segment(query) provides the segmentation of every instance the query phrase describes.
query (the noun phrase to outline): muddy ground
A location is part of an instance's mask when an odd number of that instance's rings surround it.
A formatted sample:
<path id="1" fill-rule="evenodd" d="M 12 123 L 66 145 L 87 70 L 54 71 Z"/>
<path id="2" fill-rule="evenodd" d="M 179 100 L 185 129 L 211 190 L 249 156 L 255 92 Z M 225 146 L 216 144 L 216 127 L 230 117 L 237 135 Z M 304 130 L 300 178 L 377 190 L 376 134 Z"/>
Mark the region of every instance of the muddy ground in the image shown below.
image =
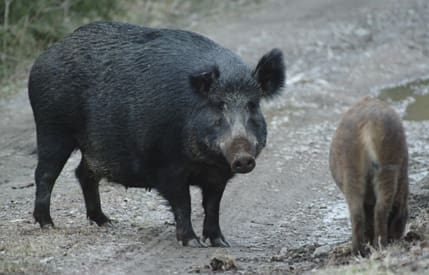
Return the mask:
<path id="1" fill-rule="evenodd" d="M 381 89 L 417 79 L 429 79 L 429 2 L 422 0 L 352 0 L 269 0 L 256 3 L 225 15 L 220 13 L 201 18 L 184 20 L 185 27 L 203 33 L 237 52 L 252 65 L 261 55 L 273 47 L 280 47 L 284 52 L 288 67 L 288 84 L 283 95 L 264 106 L 269 126 L 268 144 L 252 174 L 236 176 L 227 187 L 221 207 L 221 226 L 232 247 L 227 249 L 206 248 L 202 249 L 181 247 L 175 240 L 173 217 L 163 199 L 153 191 L 129 189 L 105 181 L 101 185 L 102 208 L 114 221 L 114 228 L 99 228 L 86 220 L 83 198 L 74 174 L 79 158 L 79 152 L 72 156 L 57 182 L 52 196 L 51 213 L 57 228 L 42 231 L 34 222 L 31 215 L 35 190 L 33 172 L 36 165 L 34 124 L 25 89 L 20 89 L 0 102 L 0 273 L 141 274 L 156 274 L 211 273 L 210 260 L 215 256 L 230 262 L 231 273 L 289 273 L 322 272 L 326 266 L 356 262 L 356 258 L 348 256 L 350 233 L 347 208 L 329 173 L 327 160 L 330 141 L 340 115 L 348 107 L 366 95 L 377 95 Z M 429 121 L 405 121 L 410 153 L 411 214 L 410 231 L 427 233 L 429 193 Z M 427 242 L 411 235 L 408 240 L 398 244 L 409 260 L 383 269 L 390 272 L 425 274 L 429 268 L 429 250 Z M 193 219 L 196 230 L 200 233 L 203 216 L 199 191 L 193 188 Z M 392 102 L 399 113 L 405 115 L 406 106 L 414 99 Z"/>

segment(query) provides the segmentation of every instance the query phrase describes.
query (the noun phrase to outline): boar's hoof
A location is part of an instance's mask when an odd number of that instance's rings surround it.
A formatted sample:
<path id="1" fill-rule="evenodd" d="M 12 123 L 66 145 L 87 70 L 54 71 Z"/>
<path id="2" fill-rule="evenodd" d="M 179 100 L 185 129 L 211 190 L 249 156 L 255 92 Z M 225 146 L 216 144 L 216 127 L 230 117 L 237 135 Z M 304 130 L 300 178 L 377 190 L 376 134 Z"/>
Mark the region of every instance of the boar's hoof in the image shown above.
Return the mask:
<path id="1" fill-rule="evenodd" d="M 44 224 L 40 224 L 41 229 L 46 230 L 52 229 L 54 228 L 54 224 L 52 223 L 48 223 Z"/>
<path id="2" fill-rule="evenodd" d="M 111 220 L 109 220 L 103 223 L 98 225 L 98 226 L 108 228 L 114 228 L 114 226 Z"/>
<path id="3" fill-rule="evenodd" d="M 110 221 L 112 220 L 108 220 L 101 222 L 94 221 L 90 219 L 89 221 L 90 225 L 93 225 L 95 223 L 97 226 L 102 227 L 109 228 L 113 228 L 114 226 L 112 222 Z"/>
<path id="4" fill-rule="evenodd" d="M 112 221 L 106 216 L 103 214 L 101 214 L 96 216 L 90 217 L 88 217 L 89 221 L 91 225 L 95 222 L 98 226 L 103 227 L 113 227 Z"/>
<path id="5" fill-rule="evenodd" d="M 41 213 L 43 211 L 39 211 L 35 210 L 33 214 L 34 219 L 35 223 L 39 223 L 39 224 L 42 229 L 46 229 L 53 228 L 54 226 L 54 224 L 50 216 L 45 214 Z"/>
<path id="6" fill-rule="evenodd" d="M 197 238 L 192 238 L 194 239 L 191 239 L 187 241 L 182 241 L 182 245 L 185 246 L 200 248 L 208 247 Z"/>
<path id="7" fill-rule="evenodd" d="M 211 245 L 214 247 L 230 247 L 230 245 L 225 239 L 222 235 L 221 237 L 217 237 L 217 238 L 210 239 Z"/>

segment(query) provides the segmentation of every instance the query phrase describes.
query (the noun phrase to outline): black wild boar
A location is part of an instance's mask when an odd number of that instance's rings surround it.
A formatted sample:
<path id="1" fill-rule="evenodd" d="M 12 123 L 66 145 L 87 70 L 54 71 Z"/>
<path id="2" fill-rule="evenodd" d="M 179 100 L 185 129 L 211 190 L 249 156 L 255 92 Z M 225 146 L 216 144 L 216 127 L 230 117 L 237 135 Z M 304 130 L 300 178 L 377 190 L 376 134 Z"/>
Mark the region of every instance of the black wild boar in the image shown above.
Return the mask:
<path id="1" fill-rule="evenodd" d="M 364 244 L 370 241 L 376 248 L 379 244 L 384 247 L 391 240 L 398 239 L 402 236 L 408 217 L 408 153 L 405 134 L 400 117 L 396 113 L 390 106 L 378 100 L 367 97 L 354 106 L 344 114 L 334 136 L 330 150 L 330 169 L 335 181 L 345 196 L 349 209 L 352 226 L 352 252 L 365 254 Z"/>
<path id="2" fill-rule="evenodd" d="M 202 190 L 205 215 L 203 230 L 203 240 L 208 238 L 213 246 L 228 246 L 219 226 L 219 207 L 226 183 L 237 173 L 249 173 L 255 166 L 255 160 L 266 143 L 266 124 L 260 109 L 260 100 L 272 97 L 280 92 L 285 80 L 285 67 L 281 51 L 275 48 L 262 57 L 253 71 L 239 57 L 229 50 L 198 34 L 180 30 L 146 28 L 123 23 L 97 22 L 83 26 L 61 41 L 53 45 L 38 58 L 32 68 L 29 81 L 29 95 L 36 123 L 38 154 L 38 162 L 35 174 L 36 192 L 34 218 L 42 227 L 53 224 L 50 214 L 50 197 L 55 181 L 73 150 L 79 149 L 83 157 L 75 172 L 83 191 L 88 218 L 100 225 L 110 222 L 101 209 L 98 185 L 101 177 L 130 187 L 155 188 L 170 204 L 175 218 L 177 239 L 184 245 L 203 246 L 193 229 L 190 218 L 191 210 L 190 185 L 199 186 Z"/>

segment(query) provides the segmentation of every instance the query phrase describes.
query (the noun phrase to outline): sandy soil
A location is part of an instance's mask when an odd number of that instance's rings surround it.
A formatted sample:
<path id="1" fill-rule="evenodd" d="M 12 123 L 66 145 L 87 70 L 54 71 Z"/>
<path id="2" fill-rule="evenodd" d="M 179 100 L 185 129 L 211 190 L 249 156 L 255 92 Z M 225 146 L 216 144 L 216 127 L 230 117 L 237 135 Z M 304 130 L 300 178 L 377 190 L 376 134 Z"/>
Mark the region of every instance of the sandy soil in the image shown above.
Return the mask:
<path id="1" fill-rule="evenodd" d="M 288 273 L 323 272 L 323 268 L 356 261 L 348 253 L 350 230 L 347 208 L 329 173 L 327 159 L 331 137 L 342 112 L 365 95 L 376 95 L 380 88 L 419 78 L 429 78 L 429 2 L 422 0 L 361 0 L 357 1 L 331 0 L 269 0 L 227 15 L 219 14 L 189 25 L 188 28 L 205 34 L 242 55 L 251 64 L 255 64 L 260 56 L 273 47 L 280 47 L 286 56 L 288 67 L 288 85 L 283 96 L 264 106 L 269 126 L 268 145 L 251 174 L 237 176 L 228 185 L 222 202 L 221 226 L 232 247 L 227 249 L 181 247 L 175 239 L 173 218 L 162 198 L 153 191 L 126 189 L 119 185 L 105 182 L 101 184 L 102 208 L 114 221 L 114 228 L 99 228 L 86 220 L 83 196 L 74 175 L 79 157 L 77 152 L 70 159 L 57 182 L 52 196 L 51 213 L 57 228 L 43 231 L 33 223 L 32 212 L 35 189 L 33 175 L 36 162 L 34 124 L 25 89 L 21 89 L 14 95 L 0 101 L 0 273 L 127 274 L 156 274 L 211 273 L 215 269 L 230 269 L 230 273 Z M 406 121 L 405 125 L 409 141 L 411 192 L 411 230 L 427 233 L 427 213 L 429 198 L 429 121 L 414 122 Z M 429 249 L 426 241 L 413 236 L 400 244 L 407 251 L 418 251 L 400 270 L 422 274 L 428 270 Z M 193 188 L 193 219 L 197 232 L 201 232 L 203 216 L 199 191 Z M 404 112 L 403 104 L 396 104 L 397 111 Z"/>

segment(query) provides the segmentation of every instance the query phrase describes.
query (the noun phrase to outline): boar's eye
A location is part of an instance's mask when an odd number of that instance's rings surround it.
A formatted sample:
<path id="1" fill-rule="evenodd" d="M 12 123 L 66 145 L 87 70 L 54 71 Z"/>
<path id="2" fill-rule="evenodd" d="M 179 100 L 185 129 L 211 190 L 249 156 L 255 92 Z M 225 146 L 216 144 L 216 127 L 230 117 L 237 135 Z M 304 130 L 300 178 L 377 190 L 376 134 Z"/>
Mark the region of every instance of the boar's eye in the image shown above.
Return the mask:
<path id="1" fill-rule="evenodd" d="M 219 118 L 215 121 L 214 126 L 217 127 L 218 127 L 222 125 L 223 121 L 223 119 L 222 118 Z"/>
<path id="2" fill-rule="evenodd" d="M 254 112 L 256 112 L 258 108 L 258 103 L 253 101 L 249 101 L 247 105 L 248 110 L 253 113 Z"/>

